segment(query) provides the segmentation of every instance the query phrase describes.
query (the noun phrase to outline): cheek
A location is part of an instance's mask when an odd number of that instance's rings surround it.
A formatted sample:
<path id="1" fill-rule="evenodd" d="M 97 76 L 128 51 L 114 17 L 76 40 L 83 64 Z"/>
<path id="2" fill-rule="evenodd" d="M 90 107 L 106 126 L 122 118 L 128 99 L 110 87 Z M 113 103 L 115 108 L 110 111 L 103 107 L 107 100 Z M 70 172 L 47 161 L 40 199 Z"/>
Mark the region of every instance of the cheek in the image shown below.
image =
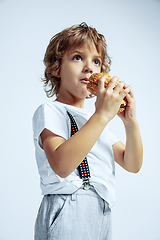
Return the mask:
<path id="1" fill-rule="evenodd" d="M 65 64 L 63 65 L 62 65 L 60 73 L 61 77 L 62 78 L 66 78 L 64 79 L 69 78 L 75 73 L 73 72 L 77 69 L 73 69 L 75 68 L 70 64 Z"/>
<path id="2" fill-rule="evenodd" d="M 94 73 L 100 73 L 101 71 L 101 66 L 94 66 Z"/>
<path id="3" fill-rule="evenodd" d="M 68 86 L 70 88 L 73 82 L 72 78 L 73 79 L 72 73 L 71 75 L 71 72 L 70 72 L 66 70 L 64 71 L 62 71 L 61 74 L 61 84 L 64 88 L 68 89 Z"/>

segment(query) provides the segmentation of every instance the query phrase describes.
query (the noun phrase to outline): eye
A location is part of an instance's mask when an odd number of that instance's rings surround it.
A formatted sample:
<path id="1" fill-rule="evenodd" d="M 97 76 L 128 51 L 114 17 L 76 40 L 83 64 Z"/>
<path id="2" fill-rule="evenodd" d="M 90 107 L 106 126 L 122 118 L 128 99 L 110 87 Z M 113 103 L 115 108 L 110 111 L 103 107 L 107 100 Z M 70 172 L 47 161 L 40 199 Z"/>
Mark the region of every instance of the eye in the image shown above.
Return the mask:
<path id="1" fill-rule="evenodd" d="M 101 65 L 101 61 L 98 59 L 96 59 L 93 61 L 95 65 L 100 66 Z"/>
<path id="2" fill-rule="evenodd" d="M 79 55 L 75 55 L 73 58 L 73 60 L 77 61 L 81 61 L 82 59 L 83 58 Z"/>

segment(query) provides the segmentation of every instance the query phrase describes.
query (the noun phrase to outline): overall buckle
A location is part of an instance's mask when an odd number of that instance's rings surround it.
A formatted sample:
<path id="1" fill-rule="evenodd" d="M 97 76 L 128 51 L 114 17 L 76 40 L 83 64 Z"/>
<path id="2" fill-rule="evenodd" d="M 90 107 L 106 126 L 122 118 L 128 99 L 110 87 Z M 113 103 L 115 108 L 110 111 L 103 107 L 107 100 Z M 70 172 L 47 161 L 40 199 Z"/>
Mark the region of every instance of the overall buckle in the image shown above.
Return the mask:
<path id="1" fill-rule="evenodd" d="M 83 185 L 85 190 L 87 190 L 91 187 L 90 186 L 89 178 L 85 179 L 81 179 L 83 180 Z"/>

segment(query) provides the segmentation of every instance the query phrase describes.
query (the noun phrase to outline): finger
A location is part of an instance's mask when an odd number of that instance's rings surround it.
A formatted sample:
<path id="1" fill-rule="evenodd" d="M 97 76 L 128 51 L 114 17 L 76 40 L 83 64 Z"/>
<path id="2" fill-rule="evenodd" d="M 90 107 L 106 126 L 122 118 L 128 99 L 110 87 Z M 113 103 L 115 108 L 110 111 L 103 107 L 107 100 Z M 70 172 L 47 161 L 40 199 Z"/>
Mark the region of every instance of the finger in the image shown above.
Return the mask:
<path id="1" fill-rule="evenodd" d="M 132 104 L 135 103 L 135 100 L 132 88 L 131 89 L 127 95 L 125 96 L 127 100 L 128 104 Z"/>
<path id="2" fill-rule="evenodd" d="M 132 86 L 129 93 L 129 95 L 133 98 L 134 98 L 134 94 L 132 88 Z"/>
<path id="3" fill-rule="evenodd" d="M 109 82 L 107 88 L 108 89 L 112 89 L 113 90 L 115 86 L 116 82 L 120 79 L 117 77 L 113 77 Z"/>
<path id="4" fill-rule="evenodd" d="M 98 82 L 98 92 L 104 91 L 104 83 L 108 76 L 106 75 L 103 76 L 103 78 L 102 76 Z"/>
<path id="5" fill-rule="evenodd" d="M 122 90 L 127 88 L 127 86 L 125 86 L 125 83 L 123 81 L 121 82 L 115 87 L 114 91 L 120 93 Z"/>
<path id="6" fill-rule="evenodd" d="M 125 95 L 126 97 L 128 93 L 129 94 L 131 90 L 131 86 L 129 84 L 124 90 L 120 92 L 120 94 L 124 99 Z"/>
<path id="7" fill-rule="evenodd" d="M 135 101 L 134 96 L 134 94 L 131 86 L 130 85 L 127 89 L 129 90 L 125 97 L 126 97 L 127 101 L 130 102 L 134 99 Z"/>
<path id="8" fill-rule="evenodd" d="M 125 96 L 127 100 L 127 106 L 130 107 L 131 107 L 133 100 L 129 93 Z"/>
<path id="9" fill-rule="evenodd" d="M 125 89 L 126 88 L 130 85 L 126 83 L 127 82 L 122 81 L 124 84 L 123 88 Z"/>

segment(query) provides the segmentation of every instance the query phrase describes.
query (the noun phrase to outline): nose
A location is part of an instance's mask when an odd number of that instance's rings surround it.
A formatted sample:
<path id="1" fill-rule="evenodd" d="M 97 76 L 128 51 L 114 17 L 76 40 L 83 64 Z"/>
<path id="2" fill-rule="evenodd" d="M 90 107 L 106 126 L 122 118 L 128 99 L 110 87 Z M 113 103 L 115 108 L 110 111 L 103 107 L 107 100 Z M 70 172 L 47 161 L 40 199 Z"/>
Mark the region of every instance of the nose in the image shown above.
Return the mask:
<path id="1" fill-rule="evenodd" d="M 87 73 L 93 73 L 93 66 L 91 62 L 91 61 L 88 60 L 88 62 L 87 60 L 83 69 L 84 72 Z"/>

